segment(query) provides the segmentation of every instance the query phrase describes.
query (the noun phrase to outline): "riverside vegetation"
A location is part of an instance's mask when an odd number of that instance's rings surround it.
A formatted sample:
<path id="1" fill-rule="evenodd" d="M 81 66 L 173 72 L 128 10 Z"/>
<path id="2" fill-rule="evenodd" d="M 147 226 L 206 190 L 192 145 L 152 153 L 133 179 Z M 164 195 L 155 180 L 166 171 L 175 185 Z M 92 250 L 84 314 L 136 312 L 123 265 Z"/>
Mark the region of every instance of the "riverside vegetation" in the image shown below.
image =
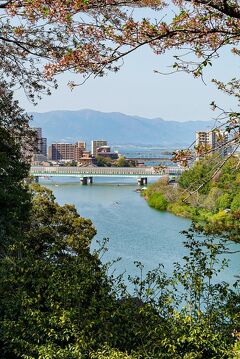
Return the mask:
<path id="1" fill-rule="evenodd" d="M 166 276 L 163 266 L 145 274 L 142 263 L 136 263 L 140 275 L 128 278 L 134 290 L 129 293 L 121 275 L 117 278 L 110 274 L 111 264 L 103 265 L 100 260 L 104 245 L 100 246 L 98 251 L 91 253 L 90 248 L 91 241 L 96 232 L 90 220 L 82 218 L 72 205 L 59 206 L 50 190 L 37 185 L 29 185 L 23 180 L 28 176 L 29 165 L 23 154 L 30 149 L 32 134 L 28 126 L 29 119 L 12 99 L 13 95 L 2 82 L 0 102 L 0 205 L 0 350 L 2 359 L 66 359 L 97 359 L 101 358 L 146 359 L 174 359 L 239 358 L 240 345 L 239 280 L 232 287 L 227 283 L 218 281 L 218 275 L 227 264 L 222 255 L 229 251 L 223 238 L 192 228 L 185 232 L 186 238 L 185 245 L 187 252 L 182 264 L 175 263 L 172 276 Z"/>
<path id="2" fill-rule="evenodd" d="M 167 2 L 159 0 L 128 1 L 64 0 L 9 1 L 0 0 L 2 32 L 0 43 L 1 48 L 0 125 L 0 350 L 2 359 L 42 359 L 153 358 L 172 359 L 239 358 L 240 346 L 239 335 L 240 329 L 238 280 L 233 287 L 219 281 L 219 273 L 227 262 L 219 260 L 227 249 L 223 238 L 232 236 L 232 226 L 227 226 L 224 234 L 218 236 L 195 226 L 186 233 L 186 255 L 181 266 L 176 264 L 172 277 L 167 277 L 161 266 L 144 276 L 144 268 L 138 262 L 139 277 L 129 279 L 134 286 L 134 293 L 129 294 L 122 280 L 109 275 L 109 267 L 101 265 L 100 252 L 90 253 L 90 244 L 95 232 L 91 221 L 82 218 L 73 206 L 59 206 L 50 191 L 38 186 L 28 186 L 24 180 L 28 177 L 29 166 L 23 150 L 30 150 L 32 136 L 28 126 L 28 118 L 13 100 L 11 90 L 15 85 L 24 89 L 29 98 L 34 101 L 55 86 L 54 75 L 69 69 L 84 75 L 86 79 L 93 75 L 101 76 L 109 70 L 118 71 L 122 63 L 122 58 L 140 47 L 147 45 L 157 54 L 162 54 L 169 50 L 175 51 L 173 70 L 183 70 L 191 73 L 196 77 L 201 77 L 205 68 L 213 64 L 214 58 L 221 55 L 220 51 L 225 45 L 238 57 L 240 9 L 238 2 L 233 0 L 174 0 Z M 239 78 L 234 78 L 226 83 L 214 80 L 218 88 L 239 100 Z M 232 112 L 226 116 L 232 132 L 236 130 L 238 134 L 234 141 L 239 144 L 239 113 Z M 133 12 L 136 7 L 151 8 L 156 11 L 152 19 L 134 17 Z M 179 50 L 186 54 L 186 46 L 190 50 L 183 59 Z M 70 82 L 73 89 L 77 84 Z"/>
<path id="3" fill-rule="evenodd" d="M 136 165 L 135 161 L 131 160 L 127 160 L 124 156 L 120 156 L 118 159 L 114 160 L 108 157 L 104 158 L 100 156 L 96 156 L 96 165 L 100 167 L 135 167 Z"/>
<path id="4" fill-rule="evenodd" d="M 228 160 L 218 173 L 211 177 L 218 163 L 218 156 L 212 155 L 196 162 L 192 168 L 182 174 L 176 185 L 169 185 L 167 180 L 163 179 L 149 186 L 143 193 L 151 207 L 161 210 L 167 210 L 177 215 L 190 218 L 194 221 L 196 226 L 203 227 L 207 233 L 226 234 L 228 238 L 240 242 L 240 175 L 239 160 L 234 157 Z"/>

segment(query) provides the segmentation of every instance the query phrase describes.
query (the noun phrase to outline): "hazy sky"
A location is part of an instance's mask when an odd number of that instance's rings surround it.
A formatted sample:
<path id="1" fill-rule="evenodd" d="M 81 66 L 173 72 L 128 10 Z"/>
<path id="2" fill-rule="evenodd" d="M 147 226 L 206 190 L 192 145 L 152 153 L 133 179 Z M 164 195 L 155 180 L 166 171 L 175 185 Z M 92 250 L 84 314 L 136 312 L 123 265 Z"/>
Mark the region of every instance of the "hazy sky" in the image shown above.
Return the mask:
<path id="1" fill-rule="evenodd" d="M 119 112 L 151 118 L 156 117 L 160 117 L 166 120 L 175 120 L 179 121 L 194 120 L 207 120 L 216 116 L 216 113 L 211 111 L 209 104 L 214 99 L 221 107 L 234 108 L 234 104 L 229 96 L 224 95 L 216 89 L 215 85 L 210 82 L 212 77 L 224 80 L 229 80 L 239 73 L 239 57 L 230 55 L 228 51 L 224 50 L 220 59 L 216 60 L 212 68 L 207 71 L 205 78 L 207 86 L 199 79 L 195 79 L 190 75 L 182 73 L 167 76 L 155 74 L 154 70 L 165 72 L 169 70 L 167 66 L 174 62 L 170 53 L 159 56 L 155 55 L 147 48 L 143 48 L 125 59 L 125 63 L 122 69 L 116 74 L 110 73 L 106 76 L 102 78 L 90 79 L 83 85 L 76 88 L 72 91 L 68 88 L 67 83 L 70 79 L 80 83 L 82 77 L 67 73 L 58 77 L 59 83 L 59 89 L 53 92 L 52 96 L 47 96 L 41 100 L 37 106 L 32 106 L 21 92 L 17 94 L 20 104 L 28 111 L 44 112 L 55 110 L 78 110 L 87 108 L 107 112 Z"/>

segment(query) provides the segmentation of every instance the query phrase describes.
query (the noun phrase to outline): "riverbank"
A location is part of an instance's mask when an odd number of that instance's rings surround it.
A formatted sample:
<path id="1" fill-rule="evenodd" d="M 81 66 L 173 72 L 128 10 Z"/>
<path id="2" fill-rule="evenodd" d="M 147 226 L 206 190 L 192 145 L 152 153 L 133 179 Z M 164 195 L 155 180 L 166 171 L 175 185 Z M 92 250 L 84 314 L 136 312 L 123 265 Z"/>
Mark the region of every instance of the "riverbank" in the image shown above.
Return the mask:
<path id="1" fill-rule="evenodd" d="M 182 263 L 182 258 L 187 254 L 182 242 L 187 238 L 179 232 L 188 230 L 191 223 L 189 219 L 174 215 L 166 211 L 160 212 L 150 207 L 136 191 L 139 188 L 134 180 L 128 179 L 122 179 L 119 184 L 119 180 L 111 179 L 97 179 L 92 186 L 82 186 L 77 179 L 71 178 L 54 178 L 51 180 L 41 178 L 40 183 L 52 190 L 57 200 L 61 204 L 70 203 L 75 205 L 81 216 L 91 219 L 97 231 L 95 238 L 92 243 L 92 251 L 99 247 L 97 242 L 105 238 L 109 238 L 108 251 L 104 253 L 102 259 L 103 263 L 110 262 L 121 256 L 121 261 L 115 263 L 111 269 L 115 269 L 115 274 L 126 273 L 125 277 L 137 275 L 139 272 L 134 263 L 138 261 L 144 264 L 144 272 L 154 269 L 161 263 L 167 273 L 170 277 L 174 268 L 172 263 L 177 262 Z M 229 283 L 233 284 L 235 280 L 234 276 L 238 274 L 240 270 L 240 253 L 225 256 L 229 261 L 229 267 L 225 269 L 221 275 L 221 279 Z M 232 252 L 239 250 L 237 243 L 231 243 L 230 247 Z"/>
<path id="2" fill-rule="evenodd" d="M 161 180 L 149 186 L 143 193 L 143 195 L 147 201 L 150 207 L 163 211 L 167 211 L 179 216 L 193 220 L 199 226 L 203 227 L 208 233 L 225 234 L 227 233 L 228 239 L 233 240 L 240 243 L 240 171 L 237 167 L 237 159 L 233 159 L 226 163 L 226 164 L 216 176 L 212 177 L 212 170 L 216 164 L 216 160 L 212 157 L 205 160 L 200 161 L 193 166 L 190 170 L 185 172 L 179 179 L 178 184 L 171 185 L 165 180 Z"/>

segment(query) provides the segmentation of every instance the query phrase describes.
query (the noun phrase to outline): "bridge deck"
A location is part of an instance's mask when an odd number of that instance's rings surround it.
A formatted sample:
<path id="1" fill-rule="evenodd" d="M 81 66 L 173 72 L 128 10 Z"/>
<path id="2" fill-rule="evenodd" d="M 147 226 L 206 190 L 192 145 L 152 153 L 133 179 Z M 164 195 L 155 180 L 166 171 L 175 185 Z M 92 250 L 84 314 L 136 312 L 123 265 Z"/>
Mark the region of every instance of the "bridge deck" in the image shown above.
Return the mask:
<path id="1" fill-rule="evenodd" d="M 171 158 L 161 157 L 127 157 L 126 160 L 131 160 L 139 162 L 156 162 L 154 161 L 159 162 L 171 162 Z"/>
<path id="2" fill-rule="evenodd" d="M 54 166 L 50 167 L 32 166 L 30 173 L 33 176 L 39 176 L 37 177 L 46 176 L 57 176 L 88 177 L 137 177 L 135 178 L 144 177 L 160 177 L 166 174 L 177 175 L 182 174 L 183 170 L 177 167 L 169 167 L 165 170 L 159 171 L 161 172 L 156 172 L 153 168 L 149 167 L 144 168 L 128 167 L 92 167 L 62 167 Z"/>

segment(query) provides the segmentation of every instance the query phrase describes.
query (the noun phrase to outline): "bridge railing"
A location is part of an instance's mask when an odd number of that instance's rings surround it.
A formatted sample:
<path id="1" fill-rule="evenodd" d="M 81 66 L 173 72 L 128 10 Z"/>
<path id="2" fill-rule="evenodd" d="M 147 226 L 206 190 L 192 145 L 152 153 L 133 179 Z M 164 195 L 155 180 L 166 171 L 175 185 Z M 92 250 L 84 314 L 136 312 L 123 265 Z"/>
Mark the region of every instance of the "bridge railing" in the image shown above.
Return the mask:
<path id="1" fill-rule="evenodd" d="M 142 168 L 128 167 L 63 167 L 51 166 L 47 167 L 41 166 L 31 166 L 31 174 L 36 175 L 41 175 L 52 176 L 60 174 L 73 175 L 85 176 L 98 175 L 106 176 L 111 175 L 133 175 L 146 176 L 150 175 L 152 176 L 157 175 L 155 176 L 174 173 L 180 174 L 184 171 L 177 167 L 169 167 L 162 170 L 158 171 L 151 167 Z"/>
<path id="2" fill-rule="evenodd" d="M 101 174 L 99 175 L 107 174 L 105 175 L 114 174 L 137 174 L 141 175 L 154 174 L 154 171 L 150 168 L 132 168 L 120 167 L 116 168 L 110 167 L 43 167 L 37 166 L 35 167 L 31 167 L 31 173 L 35 173 L 54 174 L 58 173 L 59 174 L 84 174 L 88 175 L 93 174 Z"/>

